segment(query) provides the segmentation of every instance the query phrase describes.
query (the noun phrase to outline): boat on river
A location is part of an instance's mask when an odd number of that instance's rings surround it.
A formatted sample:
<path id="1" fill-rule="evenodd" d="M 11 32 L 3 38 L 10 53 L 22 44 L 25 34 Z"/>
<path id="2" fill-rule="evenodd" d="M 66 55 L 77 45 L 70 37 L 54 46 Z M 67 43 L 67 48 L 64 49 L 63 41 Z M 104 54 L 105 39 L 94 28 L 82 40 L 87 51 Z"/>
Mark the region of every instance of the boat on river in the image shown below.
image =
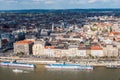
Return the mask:
<path id="1" fill-rule="evenodd" d="M 18 69 L 13 69 L 12 71 L 16 73 L 23 73 L 25 71 Z"/>
<path id="2" fill-rule="evenodd" d="M 120 66 L 114 65 L 107 65 L 106 68 L 111 69 L 119 69 L 120 67 Z"/>
<path id="3" fill-rule="evenodd" d="M 14 61 L 12 62 L 0 62 L 0 65 L 3 66 L 7 66 L 18 67 L 22 67 L 31 68 L 35 68 L 35 65 L 34 64 L 22 63 Z"/>
<path id="4" fill-rule="evenodd" d="M 120 66 L 116 65 L 114 65 L 110 63 L 109 65 L 106 65 L 106 68 L 111 69 L 119 69 L 120 67 Z"/>
<path id="5" fill-rule="evenodd" d="M 74 64 L 49 64 L 45 65 L 45 68 L 50 69 L 71 69 L 84 70 L 93 70 L 93 66 L 84 65 Z"/>

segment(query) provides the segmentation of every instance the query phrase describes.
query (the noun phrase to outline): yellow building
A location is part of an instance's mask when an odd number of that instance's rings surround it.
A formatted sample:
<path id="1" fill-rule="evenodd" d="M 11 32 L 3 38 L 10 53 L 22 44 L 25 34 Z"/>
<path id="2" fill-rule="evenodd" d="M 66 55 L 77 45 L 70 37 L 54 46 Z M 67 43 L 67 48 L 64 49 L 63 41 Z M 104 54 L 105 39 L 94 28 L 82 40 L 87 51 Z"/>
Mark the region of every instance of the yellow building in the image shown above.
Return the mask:
<path id="1" fill-rule="evenodd" d="M 44 46 L 40 43 L 36 43 L 38 44 L 34 44 L 32 48 L 33 52 L 33 56 L 34 55 L 40 56 L 45 55 L 44 52 Z"/>

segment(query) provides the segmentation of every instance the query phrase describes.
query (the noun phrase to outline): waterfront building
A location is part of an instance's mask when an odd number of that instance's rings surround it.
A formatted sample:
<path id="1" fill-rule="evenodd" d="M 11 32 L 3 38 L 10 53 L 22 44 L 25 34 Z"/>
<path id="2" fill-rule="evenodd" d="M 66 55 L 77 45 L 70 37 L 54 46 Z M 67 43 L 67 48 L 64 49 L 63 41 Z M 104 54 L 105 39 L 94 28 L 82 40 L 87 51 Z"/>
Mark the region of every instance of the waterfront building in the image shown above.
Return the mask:
<path id="1" fill-rule="evenodd" d="M 42 41 L 35 41 L 35 42 L 32 48 L 33 54 L 33 55 L 40 56 L 44 56 L 45 55 L 44 52 L 44 42 Z"/>
<path id="2" fill-rule="evenodd" d="M 25 55 L 29 55 L 33 53 L 32 52 L 33 41 L 29 40 L 24 40 L 16 42 L 14 44 L 14 53 L 17 53 L 15 54 L 20 53 L 21 53 L 21 52 L 25 54 Z"/>
<path id="3" fill-rule="evenodd" d="M 62 53 L 61 49 L 54 49 L 54 56 L 56 57 L 60 57 L 64 56 Z"/>
<path id="4" fill-rule="evenodd" d="M 74 44 L 76 43 L 72 43 L 68 46 L 68 50 L 69 54 L 68 52 L 67 56 L 74 57 L 77 55 L 78 47 L 79 46 Z"/>
<path id="5" fill-rule="evenodd" d="M 104 49 L 99 46 L 95 45 L 96 46 L 91 46 L 91 55 L 95 57 L 103 57 L 104 55 L 103 50 Z"/>
<path id="6" fill-rule="evenodd" d="M 106 44 L 104 48 L 103 46 L 105 56 L 112 57 L 117 57 L 118 55 L 118 47 L 112 44 L 107 44 L 107 46 Z"/>
<path id="7" fill-rule="evenodd" d="M 88 55 L 87 54 L 87 50 L 84 48 L 79 48 L 77 51 L 76 56 L 83 57 L 87 57 Z"/>
<path id="8" fill-rule="evenodd" d="M 55 57 L 54 52 L 54 46 L 45 46 L 44 50 L 44 54 L 48 57 Z"/>
<path id="9" fill-rule="evenodd" d="M 64 57 L 64 56 L 69 57 L 67 56 L 72 57 L 73 56 L 69 51 L 68 49 L 62 49 L 61 52 L 61 56 Z"/>

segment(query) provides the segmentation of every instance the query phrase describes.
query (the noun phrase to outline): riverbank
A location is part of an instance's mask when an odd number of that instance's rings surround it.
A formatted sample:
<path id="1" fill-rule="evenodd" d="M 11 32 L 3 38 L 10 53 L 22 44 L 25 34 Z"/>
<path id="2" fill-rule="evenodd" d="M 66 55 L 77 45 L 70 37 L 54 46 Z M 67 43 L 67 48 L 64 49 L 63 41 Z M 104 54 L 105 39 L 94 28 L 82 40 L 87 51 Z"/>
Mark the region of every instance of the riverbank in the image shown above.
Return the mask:
<path id="1" fill-rule="evenodd" d="M 26 58 L 12 57 L 0 57 L 0 60 L 1 62 L 6 61 L 10 61 L 17 60 L 17 62 L 28 63 L 37 64 L 35 65 L 40 64 L 46 64 L 59 63 L 57 64 L 62 63 L 65 62 L 61 60 L 62 61 L 58 61 L 50 59 L 46 59 L 32 58 Z M 64 61 L 67 63 L 71 63 L 74 64 L 72 63 L 84 65 L 97 66 L 106 66 L 112 64 L 110 65 L 115 65 L 120 66 L 120 61 L 107 61 L 103 60 L 105 61 L 100 60 L 102 61 L 93 60 L 95 59 L 91 60 L 93 59 L 88 60 L 90 59 L 86 60 L 82 60 L 81 58 L 81 60 L 73 62 L 74 61 Z"/>

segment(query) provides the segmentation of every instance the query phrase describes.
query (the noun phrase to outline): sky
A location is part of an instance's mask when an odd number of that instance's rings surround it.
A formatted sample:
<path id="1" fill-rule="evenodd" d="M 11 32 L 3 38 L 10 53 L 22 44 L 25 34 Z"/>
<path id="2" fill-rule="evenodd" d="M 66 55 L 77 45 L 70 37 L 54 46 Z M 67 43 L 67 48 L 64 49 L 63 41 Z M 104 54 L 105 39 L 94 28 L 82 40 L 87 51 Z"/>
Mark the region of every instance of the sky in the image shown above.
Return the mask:
<path id="1" fill-rule="evenodd" d="M 30 9 L 82 9 L 97 8 L 120 8 L 120 0 L 0 0 L 0 10 L 15 10 Z"/>

